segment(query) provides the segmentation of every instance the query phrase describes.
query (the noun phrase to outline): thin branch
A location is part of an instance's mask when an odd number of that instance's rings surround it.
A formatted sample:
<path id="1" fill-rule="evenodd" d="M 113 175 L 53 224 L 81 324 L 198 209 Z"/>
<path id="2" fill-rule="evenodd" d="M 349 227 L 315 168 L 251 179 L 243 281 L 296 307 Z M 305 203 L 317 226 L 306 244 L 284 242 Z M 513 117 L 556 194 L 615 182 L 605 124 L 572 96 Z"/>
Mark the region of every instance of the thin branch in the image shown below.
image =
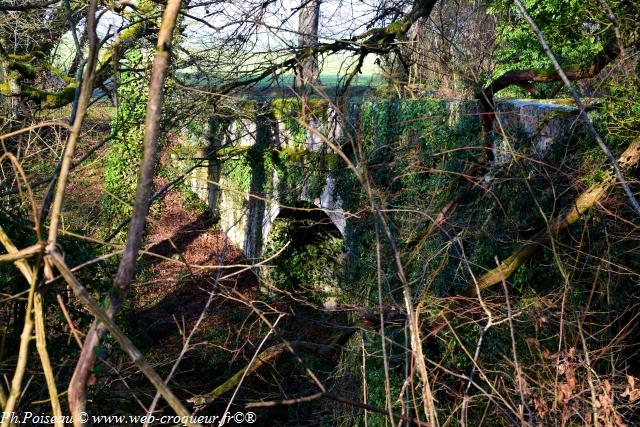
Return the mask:
<path id="1" fill-rule="evenodd" d="M 494 258 L 501 277 L 501 281 L 505 297 L 510 334 L 512 349 L 512 354 L 515 371 L 515 379 L 521 400 L 521 404 L 518 411 L 518 414 L 520 418 L 521 425 L 526 426 L 532 425 L 531 423 L 524 420 L 524 408 L 528 410 L 529 421 L 533 420 L 532 414 L 530 408 L 525 399 L 524 384 L 524 377 L 520 365 L 518 361 L 512 311 L 508 288 L 505 277 L 501 270 L 499 261 L 497 257 Z"/>
<path id="2" fill-rule="evenodd" d="M 73 124 L 65 149 L 53 202 L 51 220 L 48 239 L 49 245 L 55 245 L 57 237 L 58 228 L 67 181 L 73 159 L 74 151 L 79 138 L 82 125 L 93 90 L 97 53 L 96 18 L 97 0 L 92 0 L 87 15 L 87 28 L 89 43 L 89 55 L 85 78 L 83 79 L 82 88 L 78 105 L 77 117 Z"/>
<path id="3" fill-rule="evenodd" d="M 42 2 L 27 2 L 23 3 L 11 4 L 0 3 L 0 11 L 25 11 L 35 9 L 41 9 L 57 3 L 61 0 L 49 0 Z"/>
<path id="4" fill-rule="evenodd" d="M 104 139 L 93 146 L 85 153 L 78 159 L 73 162 L 69 170 L 72 171 L 80 165 L 88 158 L 108 142 L 114 138 L 114 133 Z M 32 189 L 37 188 L 45 184 L 53 182 L 57 179 L 57 175 L 59 171 L 55 171 L 53 175 L 47 178 L 38 180 L 29 184 Z M 17 186 L 13 188 L 0 193 L 0 197 L 3 197 L 19 193 L 22 189 Z"/>
<path id="5" fill-rule="evenodd" d="M 29 350 L 29 344 L 31 340 L 34 325 L 32 313 L 37 281 L 37 276 L 24 259 L 16 261 L 16 266 L 23 274 L 29 283 L 29 287 L 24 322 L 19 344 L 17 361 L 8 395 L 3 410 L 4 413 L 12 414 L 16 406 L 18 400 L 21 393 L 22 383 L 27 365 Z M 11 253 L 18 250 L 0 226 L 0 241 L 7 251 Z M 10 417 L 2 417 L 1 427 L 8 427 L 12 418 Z"/>
<path id="6" fill-rule="evenodd" d="M 259 344 L 248 366 L 252 366 L 258 357 L 260 351 L 266 342 L 273 332 L 275 328 L 284 315 L 281 313 L 270 328 L 268 332 Z M 234 392 L 225 409 L 222 413 L 227 413 L 231 406 L 242 384 L 248 373 L 249 373 L 247 368 L 242 374 L 239 378 L 235 387 Z"/>
<path id="7" fill-rule="evenodd" d="M 22 259 L 28 258 L 37 254 L 41 252 L 43 248 L 43 246 L 39 244 L 36 244 L 20 250 L 16 250 L 15 252 L 9 252 L 8 254 L 0 255 L 0 263 L 12 263 Z"/>
<path id="8" fill-rule="evenodd" d="M 185 417 L 188 421 L 185 423 L 190 426 L 198 425 L 190 422 L 191 415 L 189 412 L 175 396 L 169 388 L 164 383 L 162 379 L 148 363 L 144 358 L 142 354 L 114 322 L 109 314 L 101 308 L 98 302 L 90 295 L 86 289 L 73 274 L 68 267 L 60 254 L 55 247 L 50 247 L 47 253 L 48 257 L 63 276 L 73 291 L 76 296 L 96 319 L 104 326 L 118 343 L 122 349 L 131 359 L 141 371 L 161 394 L 177 415 Z"/>
<path id="9" fill-rule="evenodd" d="M 132 218 L 123 255 L 113 285 L 112 297 L 107 313 L 110 318 L 114 316 L 126 298 L 134 272 L 137 257 L 143 235 L 156 166 L 156 157 L 166 75 L 170 57 L 171 43 L 176 20 L 181 4 L 180 0 L 169 0 L 165 9 L 158 37 L 156 51 L 152 67 L 144 134 L 144 149 L 136 193 Z M 104 324 L 94 323 L 87 335 L 69 387 L 69 400 L 73 415 L 83 412 L 86 404 L 86 383 L 96 358 L 94 350 L 105 330 Z"/>
<path id="10" fill-rule="evenodd" d="M 324 393 L 320 392 L 308 396 L 304 396 L 299 398 L 279 400 L 277 401 L 271 401 L 251 402 L 245 405 L 245 408 L 249 409 L 254 408 L 259 408 L 279 406 L 284 406 L 297 405 L 301 403 L 305 403 L 317 400 L 318 399 L 324 397 Z"/>

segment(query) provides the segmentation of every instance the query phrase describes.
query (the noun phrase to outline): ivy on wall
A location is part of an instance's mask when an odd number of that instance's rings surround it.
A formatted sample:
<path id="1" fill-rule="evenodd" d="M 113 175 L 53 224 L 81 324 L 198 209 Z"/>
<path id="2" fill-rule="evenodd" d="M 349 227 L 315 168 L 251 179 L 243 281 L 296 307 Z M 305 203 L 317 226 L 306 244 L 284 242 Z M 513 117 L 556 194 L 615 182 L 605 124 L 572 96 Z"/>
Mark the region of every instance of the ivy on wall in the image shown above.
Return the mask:
<path id="1" fill-rule="evenodd" d="M 148 97 L 148 76 L 145 72 L 128 71 L 121 74 L 121 83 L 118 87 L 119 108 L 111 126 L 116 131 L 115 136 L 108 146 L 105 164 L 103 211 L 106 217 L 117 223 L 131 214 L 137 179 L 137 172 L 142 157 L 143 147 L 143 127 Z M 139 49 L 130 53 L 124 62 L 125 66 L 144 69 L 150 64 L 149 56 Z"/>
<path id="2" fill-rule="evenodd" d="M 484 153 L 477 111 L 473 102 L 453 103 L 441 100 L 408 100 L 389 99 L 362 103 L 349 118 L 355 131 L 344 138 L 362 146 L 364 160 L 347 153 L 360 169 L 369 174 L 377 202 L 382 206 L 392 230 L 405 272 L 416 301 L 425 302 L 424 318 L 439 310 L 430 303 L 434 296 L 454 295 L 470 284 L 469 268 L 477 275 L 495 266 L 495 258 L 504 259 L 546 225 L 543 219 L 557 216 L 560 206 L 566 206 L 588 182 L 582 182 L 584 175 L 597 179 L 593 166 L 603 161 L 593 141 L 577 126 L 565 137 L 558 137 L 541 159 L 535 157 L 531 138 L 514 127 L 507 136 L 513 152 L 508 164 L 474 170 L 482 161 Z M 334 179 L 345 211 L 359 214 L 358 218 L 348 220 L 345 240 L 348 262 L 334 269 L 346 268 L 337 281 L 324 276 L 323 266 L 332 268 L 344 249 L 340 240 L 331 238 L 317 244 L 289 248 L 264 278 L 279 288 L 289 291 L 300 289 L 300 284 L 336 283 L 341 300 L 375 309 L 379 301 L 376 287 L 375 222 L 365 193 L 350 171 L 333 154 L 306 150 L 302 131 L 293 111 L 295 102 L 278 101 L 274 116 L 285 127 L 281 134 L 289 134 L 288 144 L 278 147 L 270 146 L 256 159 L 256 151 L 240 150 L 224 166 L 225 174 L 242 189 L 249 188 L 251 172 L 248 157 L 263 163 L 265 193 L 275 192 L 271 178 L 274 173 L 279 177 L 278 199 L 291 204 L 299 199 L 302 186 L 318 195 L 330 173 Z M 530 313 L 535 302 L 545 295 L 561 288 L 563 281 L 552 250 L 548 248 L 520 268 L 510 279 L 518 310 Z M 460 319 L 453 319 L 461 341 L 428 343 L 424 354 L 443 361 L 444 366 L 453 370 L 469 372 L 470 359 L 461 353 L 461 345 L 473 348 L 480 332 L 478 324 L 462 325 Z M 621 265 L 632 265 L 638 261 L 624 259 L 630 240 L 606 243 L 607 237 L 606 218 L 595 213 L 585 216 L 590 236 L 580 249 L 606 258 L 609 247 L 614 248 Z M 389 306 L 401 301 L 392 250 L 387 240 L 382 238 L 383 305 Z M 607 99 L 613 108 L 592 114 L 602 128 L 627 116 L 626 131 L 638 128 L 631 112 L 636 103 L 625 99 Z M 494 328 L 484 338 L 483 359 L 493 363 L 502 360 L 503 349 L 510 346 L 510 337 L 504 328 Z M 291 221 L 278 220 L 267 244 L 265 255 L 275 254 L 292 235 Z M 384 408 L 384 380 L 381 368 L 368 370 L 369 403 Z M 583 271 L 574 278 L 575 286 L 568 295 L 568 301 L 582 304 L 593 278 L 590 271 Z M 393 374 L 402 368 L 404 361 L 390 354 L 391 386 L 396 393 L 404 376 Z M 451 200 L 459 200 L 435 234 L 428 231 L 438 214 Z M 380 350 L 380 342 L 376 338 L 365 340 L 365 350 L 372 353 Z M 306 298 L 321 302 L 322 292 L 314 292 L 312 287 L 303 291 Z M 385 420 L 382 416 L 370 414 L 370 425 L 381 425 Z M 523 336 L 546 333 L 545 329 L 523 330 Z M 611 304 L 623 304 L 625 292 L 621 292 Z M 474 408 L 468 417 L 481 416 L 482 408 Z M 620 127 L 620 145 L 627 139 Z M 401 330 L 389 328 L 388 337 Z"/>

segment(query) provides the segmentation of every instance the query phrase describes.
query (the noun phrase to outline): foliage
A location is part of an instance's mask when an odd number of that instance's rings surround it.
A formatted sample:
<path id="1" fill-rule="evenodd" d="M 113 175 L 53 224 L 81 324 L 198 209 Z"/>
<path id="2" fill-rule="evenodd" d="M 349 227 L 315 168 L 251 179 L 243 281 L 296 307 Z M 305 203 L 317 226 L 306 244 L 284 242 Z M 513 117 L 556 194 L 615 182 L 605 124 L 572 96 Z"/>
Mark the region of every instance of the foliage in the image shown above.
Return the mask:
<path id="1" fill-rule="evenodd" d="M 123 65 L 133 70 L 120 73 L 120 84 L 117 88 L 119 104 L 111 126 L 116 136 L 109 143 L 105 162 L 103 210 L 107 218 L 111 221 L 116 220 L 121 221 L 130 215 L 137 185 L 138 172 L 143 152 L 144 124 L 148 99 L 149 69 L 152 59 L 148 46 L 128 53 Z M 164 131 L 158 146 L 162 148 L 167 145 L 166 125 L 172 125 L 172 111 L 175 106 L 170 102 L 166 102 L 163 113 L 164 125 L 160 128 Z M 169 80 L 164 90 L 166 99 L 171 100 L 171 93 L 175 88 L 175 84 Z M 160 165 L 157 175 L 166 177 L 170 175 L 167 165 Z"/>
<path id="2" fill-rule="evenodd" d="M 251 168 L 246 157 L 242 155 L 234 159 L 227 159 L 223 164 L 222 173 L 231 188 L 231 191 L 240 191 L 244 192 L 249 190 L 251 178 Z"/>
<path id="3" fill-rule="evenodd" d="M 337 296 L 339 281 L 339 257 L 343 251 L 343 243 L 341 238 L 316 231 L 314 236 L 314 221 L 307 219 L 299 220 L 280 218 L 274 222 L 272 230 L 266 243 L 265 258 L 277 253 L 289 244 L 285 250 L 272 262 L 273 267 L 267 269 L 262 279 L 266 283 L 267 287 L 302 297 L 312 303 L 321 304 L 330 296 Z"/>
<path id="4" fill-rule="evenodd" d="M 116 133 L 114 139 L 110 142 L 106 159 L 104 180 L 105 194 L 103 201 L 103 209 L 107 217 L 118 222 L 129 216 L 132 211 L 131 204 L 134 198 L 135 189 L 137 184 L 137 170 L 142 157 L 143 145 L 143 126 L 148 95 L 148 79 L 139 73 L 133 72 L 123 72 L 122 77 L 122 83 L 118 88 L 118 96 L 120 103 L 116 115 L 113 120 L 112 127 Z M 141 51 L 134 51 L 129 54 L 127 61 L 130 66 L 149 63 L 149 57 Z"/>
<path id="5" fill-rule="evenodd" d="M 640 93 L 638 90 L 640 79 L 640 68 L 637 70 L 625 70 L 613 78 L 607 88 L 606 94 L 602 100 L 602 107 L 599 109 L 596 117 L 603 131 L 606 132 L 608 142 L 615 148 L 623 147 L 634 139 L 640 136 Z"/>
<path id="6" fill-rule="evenodd" d="M 362 137 L 367 159 L 367 166 L 373 184 L 384 196 L 385 206 L 393 212 L 386 215 L 396 224 L 400 233 L 397 237 L 399 244 L 410 244 L 420 240 L 420 234 L 425 232 L 433 217 L 457 191 L 453 185 L 457 174 L 463 170 L 470 157 L 477 153 L 479 144 L 477 120 L 464 109 L 466 105 L 439 100 L 384 100 L 365 104 L 360 115 Z M 371 216 L 350 225 L 353 258 L 349 266 L 350 283 L 372 282 L 370 275 L 375 269 L 374 253 L 371 243 L 374 239 L 375 227 Z M 344 183 L 345 178 L 338 178 L 342 181 L 343 200 L 347 209 L 355 210 L 362 209 L 366 197 L 364 193 L 349 194 L 349 188 L 358 188 L 354 182 Z M 390 248 L 386 246 L 384 259 L 391 259 Z M 423 212 L 432 214 L 416 218 L 415 212 Z M 372 301 L 378 300 L 376 295 L 370 295 Z"/>
<path id="7" fill-rule="evenodd" d="M 606 21 L 597 0 L 570 0 L 566 1 L 544 0 L 529 0 L 522 2 L 535 23 L 538 23 L 553 52 L 563 66 L 589 64 L 593 57 L 601 51 L 606 40 L 602 28 Z M 501 17 L 497 30 L 497 44 L 495 76 L 514 69 L 541 69 L 550 68 L 551 64 L 537 39 L 513 3 L 506 0 L 490 0 L 488 4 L 488 11 Z"/>

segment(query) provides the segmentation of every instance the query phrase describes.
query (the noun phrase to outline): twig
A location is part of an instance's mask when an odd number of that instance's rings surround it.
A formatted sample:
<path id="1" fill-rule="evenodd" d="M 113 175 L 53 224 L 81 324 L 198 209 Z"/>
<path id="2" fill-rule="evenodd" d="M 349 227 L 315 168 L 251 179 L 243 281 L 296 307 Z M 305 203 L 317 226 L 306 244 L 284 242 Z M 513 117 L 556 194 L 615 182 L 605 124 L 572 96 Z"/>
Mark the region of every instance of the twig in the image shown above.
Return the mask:
<path id="1" fill-rule="evenodd" d="M 530 423 L 524 420 L 524 408 L 526 408 L 529 416 L 529 420 L 532 420 L 532 416 L 531 411 L 525 400 L 522 371 L 518 362 L 515 337 L 512 316 L 512 312 L 508 289 L 504 275 L 502 272 L 498 258 L 496 255 L 495 260 L 498 269 L 501 274 L 501 281 L 504 293 L 505 293 L 505 299 L 507 310 L 507 317 L 510 330 L 510 335 L 512 347 L 512 355 L 516 373 L 516 381 L 521 400 L 521 405 L 518 412 L 520 419 L 521 425 L 530 425 Z"/>
<path id="2" fill-rule="evenodd" d="M 387 410 L 364 403 L 353 401 L 340 396 L 325 392 L 319 392 L 314 394 L 297 398 L 273 401 L 251 402 L 245 405 L 245 409 L 271 407 L 283 405 L 286 406 L 295 405 L 301 403 L 311 402 L 321 398 L 325 398 L 331 400 L 344 404 L 362 409 L 366 411 L 373 412 L 386 416 L 390 416 Z M 413 425 L 429 427 L 430 424 L 403 415 L 392 413 L 390 420 L 397 419 Z"/>
<path id="3" fill-rule="evenodd" d="M 68 178 L 76 145 L 79 138 L 82 125 L 93 90 L 93 84 L 97 59 L 96 13 L 97 5 L 97 0 L 91 0 L 87 16 L 87 30 L 89 42 L 89 53 L 86 74 L 82 83 L 82 88 L 79 100 L 76 120 L 73 122 L 71 130 L 64 152 L 52 207 L 51 220 L 48 239 L 48 244 L 55 244 L 57 239 L 58 227 Z"/>
<path id="4" fill-rule="evenodd" d="M 193 166 L 189 168 L 180 175 L 160 189 L 149 199 L 149 205 L 162 197 L 175 185 L 184 180 L 185 177 L 195 169 L 202 165 L 203 161 L 200 161 Z M 109 235 L 104 238 L 104 242 L 109 242 L 113 240 L 120 232 L 124 228 L 130 223 L 132 217 L 128 217 L 121 222 Z"/>
<path id="5" fill-rule="evenodd" d="M 4 390 L 4 386 L 0 383 L 0 407 L 4 408 L 6 404 L 7 398 L 6 394 Z"/>
<path id="6" fill-rule="evenodd" d="M 23 274 L 28 281 L 29 285 L 29 290 L 24 321 L 23 329 L 21 334 L 17 361 L 9 392 L 3 409 L 4 413 L 12 413 L 14 409 L 21 392 L 22 383 L 28 359 L 28 349 L 33 327 L 33 320 L 32 316 L 33 302 L 37 280 L 36 275 L 24 260 L 16 261 L 16 266 Z M 9 253 L 18 250 L 0 226 L 0 241 Z M 1 427 L 8 427 L 10 422 L 11 417 L 3 417 Z"/>
<path id="7" fill-rule="evenodd" d="M 35 2 L 27 2 L 20 4 L 0 4 L 0 11 L 26 11 L 34 9 L 38 9 L 45 8 L 49 6 L 58 2 L 60 0 L 47 0 L 49 1 Z"/>
<path id="8" fill-rule="evenodd" d="M 590 388 L 592 411 L 594 426 L 598 426 L 600 424 L 598 420 L 598 403 L 597 396 L 592 376 L 592 366 L 586 341 L 583 331 L 582 326 L 580 321 L 578 321 L 577 324 L 579 335 L 583 349 L 585 359 L 587 379 Z"/>
<path id="9" fill-rule="evenodd" d="M 78 332 L 74 325 L 72 320 L 61 297 L 58 293 L 57 300 L 60 307 L 66 320 L 70 330 L 80 349 L 81 349 L 83 344 Z"/>
<path id="10" fill-rule="evenodd" d="M 603 7 L 606 13 L 607 18 L 612 24 L 614 28 L 614 32 L 616 37 L 621 54 L 621 56 L 625 56 L 625 48 L 620 30 L 619 22 L 616 17 L 607 1 L 608 0 L 599 0 L 599 2 Z"/>
<path id="11" fill-rule="evenodd" d="M 4 413 L 12 412 L 20 395 L 20 391 L 28 357 L 28 350 L 33 324 L 32 311 L 36 294 L 36 286 L 38 281 L 37 272 L 28 264 L 24 258 L 19 258 L 14 261 L 14 264 L 26 279 L 29 284 L 27 303 L 27 307 L 20 344 L 18 358 L 9 394 L 5 400 Z M 25 172 L 13 154 L 7 152 L 0 157 L 0 164 L 7 158 L 12 165 L 17 175 L 26 185 L 26 190 L 34 218 L 35 232 L 39 245 L 42 246 L 42 236 L 37 215 L 37 209 L 33 192 L 26 178 Z M 46 349 L 46 344 L 43 348 L 41 340 L 39 350 L 50 396 L 54 415 L 59 416 L 61 412 L 54 378 Z M 0 225 L 0 241 L 10 255 L 20 252 Z M 44 327 L 36 320 L 37 333 L 43 334 Z M 7 421 L 3 416 L 2 427 L 12 424 L 10 416 Z M 42 258 L 40 255 L 35 265 L 41 265 Z"/>
<path id="12" fill-rule="evenodd" d="M 33 130 L 42 128 L 47 127 L 60 127 L 68 129 L 71 129 L 71 126 L 67 122 L 56 120 L 51 121 L 47 121 L 35 124 L 24 128 L 1 135 L 0 136 L 0 141 L 29 132 Z"/>
<path id="13" fill-rule="evenodd" d="M 33 256 L 39 253 L 43 250 L 43 246 L 39 244 L 35 244 L 26 248 L 13 252 L 6 254 L 0 255 L 0 263 L 10 263 Z"/>
<path id="14" fill-rule="evenodd" d="M 59 399 L 54 372 L 51 363 L 47 349 L 46 336 L 46 330 L 44 316 L 44 303 L 41 293 L 36 291 L 34 295 L 34 312 L 35 330 L 36 348 L 38 352 L 46 381 L 54 418 L 54 425 L 57 427 L 64 427 L 64 423 L 62 419 L 62 412 Z"/>
<path id="15" fill-rule="evenodd" d="M 252 366 L 256 360 L 261 349 L 273 332 L 279 322 L 284 315 L 281 313 L 275 321 L 270 327 L 269 331 L 261 341 L 255 351 L 249 364 L 249 366 Z M 249 372 L 249 368 L 243 371 L 241 376 L 237 382 L 234 392 L 229 401 L 223 413 L 227 413 L 231 406 L 246 376 Z"/>
<path id="16" fill-rule="evenodd" d="M 495 325 L 493 318 L 493 314 L 484 301 L 482 297 L 480 288 L 476 277 L 472 270 L 465 253 L 463 245 L 457 240 L 460 247 L 462 260 L 471 277 L 476 290 L 478 300 L 487 317 L 487 322 L 480 333 L 473 358 L 471 370 L 468 376 L 468 381 L 461 406 L 461 424 L 466 427 L 467 423 L 468 406 L 470 398 L 469 394 L 474 378 L 475 373 L 479 366 L 478 362 L 483 343 L 487 333 L 491 327 Z"/>
<path id="17" fill-rule="evenodd" d="M 165 379 L 165 383 L 168 384 L 178 368 L 189 348 L 191 342 L 196 332 L 205 318 L 205 316 L 214 300 L 215 292 L 220 282 L 222 270 L 218 270 L 216 273 L 213 289 L 209 293 L 206 303 L 202 309 L 198 318 L 184 342 L 181 350 L 173 365 L 171 370 Z M 160 397 L 157 391 L 147 411 L 147 415 L 153 415 L 154 412 Z M 228 239 L 225 239 L 223 248 L 219 256 L 219 263 L 223 264 L 228 248 Z M 191 266 L 184 260 L 185 263 L 191 272 Z M 144 423 L 144 427 L 148 427 L 150 421 Z"/>
<path id="18" fill-rule="evenodd" d="M 384 375 L 385 401 L 385 406 L 391 418 L 392 413 L 391 390 L 389 371 L 389 362 L 387 352 L 387 345 L 385 335 L 385 326 L 383 306 L 383 291 L 382 280 L 383 269 L 381 251 L 381 246 L 379 232 L 379 226 L 376 221 L 375 227 L 376 251 L 376 278 L 378 297 L 380 324 L 381 347 L 382 351 Z"/>
<path id="19" fill-rule="evenodd" d="M 323 397 L 340 403 L 359 408 L 384 415 L 388 415 L 386 410 L 372 405 L 354 401 L 346 398 L 329 393 L 324 393 Z M 412 418 L 399 414 L 394 414 L 393 416 L 398 419 L 417 426 L 431 427 L 432 423 L 428 423 Z"/>
<path id="20" fill-rule="evenodd" d="M 251 402 L 245 405 L 245 408 L 249 409 L 252 408 L 266 407 L 281 406 L 287 406 L 310 402 L 318 399 L 324 397 L 325 393 L 319 392 L 308 396 L 304 396 L 299 398 L 279 400 L 275 401 Z"/>
<path id="21" fill-rule="evenodd" d="M 66 17 L 70 27 L 70 31 L 76 48 L 76 54 L 73 63 L 78 66 L 76 73 L 76 89 L 74 94 L 74 98 L 71 109 L 70 118 L 69 120 L 72 125 L 74 124 L 79 104 L 81 92 L 83 72 L 84 61 L 81 61 L 82 53 L 81 45 L 77 35 L 76 29 L 77 25 L 73 19 L 70 0 L 64 0 L 64 2 Z"/>
<path id="22" fill-rule="evenodd" d="M 85 161 L 85 160 L 97 150 L 99 149 L 112 139 L 113 139 L 114 135 L 112 134 L 104 139 L 93 146 L 84 154 L 77 160 L 74 161 L 71 166 L 70 171 L 72 171 Z M 55 170 L 53 175 L 47 178 L 41 179 L 37 181 L 30 183 L 31 188 L 34 189 L 48 183 L 54 182 L 57 178 L 59 170 Z M 0 192 L 0 197 L 4 197 L 9 195 L 18 194 L 22 189 L 18 186 L 8 190 Z"/>
<path id="23" fill-rule="evenodd" d="M 365 190 L 368 198 L 371 210 L 377 217 L 391 246 L 394 261 L 397 269 L 396 273 L 402 286 L 403 297 L 407 314 L 411 340 L 411 348 L 417 371 L 422 384 L 423 405 L 425 414 L 433 425 L 438 425 L 438 421 L 425 362 L 420 335 L 419 319 L 413 303 L 409 286 L 397 248 L 388 224 L 383 212 L 377 203 L 368 174 L 360 171 L 342 149 L 332 142 L 318 130 L 313 128 L 300 119 L 298 123 L 308 131 L 314 133 L 338 155 L 344 160 L 347 166 L 353 173 Z M 426 17 L 430 12 L 434 2 L 421 3 L 425 7 Z"/>
<path id="24" fill-rule="evenodd" d="M 88 266 L 108 259 L 114 256 L 121 254 L 124 251 L 120 250 L 117 250 L 112 252 L 104 254 L 85 262 L 78 265 L 70 269 L 73 273 L 83 268 Z M 44 283 L 49 284 L 55 281 L 61 278 L 61 276 L 56 276 L 49 279 Z"/>
<path id="25" fill-rule="evenodd" d="M 17 258 L 14 263 L 30 285 L 27 301 L 27 312 L 25 316 L 25 324 L 23 328 L 23 335 L 28 330 L 29 340 L 27 340 L 25 349 L 28 350 L 28 345 L 31 338 L 31 331 L 35 325 L 36 346 L 41 362 L 46 381 L 53 414 L 56 418 L 54 424 L 58 427 L 62 427 L 62 412 L 59 400 L 55 378 L 46 346 L 46 332 L 44 320 L 44 311 L 42 297 L 35 287 L 38 280 L 37 274 L 29 265 L 24 258 Z M 3 245 L 9 254 L 15 254 L 19 252 L 13 243 L 0 227 L 0 241 Z M 18 388 L 21 384 L 22 378 L 19 369 L 24 370 L 27 361 L 25 353 L 23 362 L 19 359 L 14 376 L 14 381 L 19 381 Z M 5 412 L 11 412 L 10 407 L 11 400 L 7 400 L 3 406 Z M 20 353 L 22 352 L 23 344 L 21 336 L 21 342 Z M 39 253 L 42 253 L 42 245 L 36 245 L 40 247 Z M 41 261 L 41 257 L 36 264 L 39 265 Z M 13 383 L 11 390 L 13 393 L 14 387 Z M 33 307 L 33 320 L 31 311 Z"/>

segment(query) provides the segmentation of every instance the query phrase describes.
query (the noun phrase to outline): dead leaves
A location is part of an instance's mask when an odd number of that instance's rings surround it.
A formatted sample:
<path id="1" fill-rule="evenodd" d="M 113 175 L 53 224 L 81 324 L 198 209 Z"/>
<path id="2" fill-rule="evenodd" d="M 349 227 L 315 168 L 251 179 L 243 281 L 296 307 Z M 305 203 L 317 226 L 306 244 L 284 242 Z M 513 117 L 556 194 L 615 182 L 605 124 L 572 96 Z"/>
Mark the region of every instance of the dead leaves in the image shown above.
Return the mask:
<path id="1" fill-rule="evenodd" d="M 553 362 L 556 366 L 556 372 L 559 377 L 564 377 L 564 381 L 559 383 L 556 392 L 556 402 L 560 403 L 561 405 L 566 406 L 576 394 L 577 382 L 575 374 L 576 370 L 576 350 L 574 346 L 567 351 L 552 355 L 545 349 L 543 352 L 543 357 L 548 360 Z"/>
<path id="2" fill-rule="evenodd" d="M 625 392 L 619 393 L 623 386 L 618 382 L 613 386 L 610 379 L 596 377 L 596 382 L 592 386 L 588 384 L 581 355 L 573 346 L 567 350 L 552 354 L 546 349 L 541 350 L 542 357 L 554 368 L 557 380 L 553 405 L 540 396 L 536 396 L 533 400 L 534 407 L 539 418 L 543 419 L 554 411 L 553 407 L 561 407 L 563 423 L 567 423 L 572 417 L 580 413 L 580 418 L 591 427 L 597 418 L 596 427 L 628 427 L 616 408 L 624 399 L 626 403 L 632 404 L 640 399 L 640 389 L 636 387 L 636 378 L 630 375 L 626 377 L 627 382 Z M 593 395 L 593 399 L 588 398 Z"/>
<path id="3" fill-rule="evenodd" d="M 602 392 L 597 397 L 595 404 L 596 413 L 599 421 L 603 424 L 598 424 L 606 427 L 627 427 L 622 418 L 616 412 L 614 405 L 612 387 L 609 381 L 605 379 L 602 385 Z"/>
<path id="4" fill-rule="evenodd" d="M 566 381 L 563 383 L 559 384 L 556 397 L 557 401 L 566 406 L 573 397 L 574 397 L 577 384 L 575 376 L 575 368 L 569 364 L 565 364 L 563 369 Z"/>
<path id="5" fill-rule="evenodd" d="M 621 397 L 627 397 L 630 403 L 632 403 L 639 399 L 640 399 L 640 389 L 637 389 L 635 383 L 635 378 L 629 375 L 627 378 L 628 384 L 626 389 L 621 395 Z"/>

